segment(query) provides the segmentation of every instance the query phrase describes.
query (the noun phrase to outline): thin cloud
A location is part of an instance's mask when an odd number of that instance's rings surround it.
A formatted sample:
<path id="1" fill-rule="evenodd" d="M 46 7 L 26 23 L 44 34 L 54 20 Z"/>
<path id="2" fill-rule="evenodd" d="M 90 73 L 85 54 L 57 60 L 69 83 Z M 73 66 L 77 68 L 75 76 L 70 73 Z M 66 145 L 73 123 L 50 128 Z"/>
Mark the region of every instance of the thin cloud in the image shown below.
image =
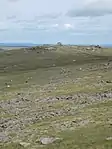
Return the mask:
<path id="1" fill-rule="evenodd" d="M 77 9 L 77 8 L 70 10 L 67 12 L 67 15 L 71 17 L 94 17 L 107 15 L 112 14 L 112 1 L 110 0 L 98 0 L 94 1 L 91 1 L 89 2 L 85 5 L 80 8 Z"/>
<path id="2" fill-rule="evenodd" d="M 40 18 L 53 19 L 55 19 L 59 18 L 59 17 L 63 14 L 59 13 L 55 13 L 51 14 L 45 14 L 37 16 L 35 17 Z"/>
<path id="3" fill-rule="evenodd" d="M 10 2 L 16 2 L 20 0 L 18 0 L 7 0 Z"/>
<path id="4" fill-rule="evenodd" d="M 16 15 L 12 15 L 5 18 L 8 20 L 15 20 L 16 19 Z"/>
<path id="5" fill-rule="evenodd" d="M 9 30 L 8 29 L 0 29 L 0 32 L 4 32 Z"/>

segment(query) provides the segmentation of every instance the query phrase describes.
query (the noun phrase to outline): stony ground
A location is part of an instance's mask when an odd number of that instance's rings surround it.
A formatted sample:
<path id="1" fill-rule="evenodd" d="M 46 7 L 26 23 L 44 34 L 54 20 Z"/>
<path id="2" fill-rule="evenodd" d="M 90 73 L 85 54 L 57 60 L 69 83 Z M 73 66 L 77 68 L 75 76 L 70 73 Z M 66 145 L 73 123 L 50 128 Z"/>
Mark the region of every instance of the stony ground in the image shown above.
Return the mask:
<path id="1" fill-rule="evenodd" d="M 67 149 L 71 148 L 76 149 L 102 149 L 108 149 L 112 148 L 112 99 L 112 53 L 111 49 L 105 49 L 81 47 L 72 47 L 62 46 L 64 47 L 46 48 L 40 48 L 24 49 L 0 53 L 0 118 L 0 149 L 13 149 L 17 148 L 38 149 L 43 148 L 50 149 L 52 148 Z"/>

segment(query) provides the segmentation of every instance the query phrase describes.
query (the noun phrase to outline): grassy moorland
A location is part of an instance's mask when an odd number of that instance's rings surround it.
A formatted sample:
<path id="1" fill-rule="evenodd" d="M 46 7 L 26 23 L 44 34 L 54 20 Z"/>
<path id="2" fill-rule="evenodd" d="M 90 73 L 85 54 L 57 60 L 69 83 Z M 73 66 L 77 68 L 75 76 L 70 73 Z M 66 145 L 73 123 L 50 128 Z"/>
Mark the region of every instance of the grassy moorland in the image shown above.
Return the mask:
<path id="1" fill-rule="evenodd" d="M 0 149 L 71 149 L 112 149 L 112 49 L 98 48 L 92 48 L 72 46 L 55 46 L 53 47 L 38 47 L 26 49 L 20 49 L 0 52 Z M 45 138 L 47 137 L 58 138 L 58 140 L 43 146 L 40 140 L 41 137 Z"/>

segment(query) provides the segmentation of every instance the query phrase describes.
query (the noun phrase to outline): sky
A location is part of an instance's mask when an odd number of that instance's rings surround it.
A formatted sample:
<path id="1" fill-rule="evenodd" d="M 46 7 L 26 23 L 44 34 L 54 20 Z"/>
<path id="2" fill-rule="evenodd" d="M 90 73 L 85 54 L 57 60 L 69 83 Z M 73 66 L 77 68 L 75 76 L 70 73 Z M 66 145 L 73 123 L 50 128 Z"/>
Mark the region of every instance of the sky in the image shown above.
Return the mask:
<path id="1" fill-rule="evenodd" d="M 54 43 L 61 42 L 65 44 L 107 44 L 111 43 L 112 39 L 112 0 L 0 0 L 0 42 L 26 42 L 35 43 L 39 44 Z"/>

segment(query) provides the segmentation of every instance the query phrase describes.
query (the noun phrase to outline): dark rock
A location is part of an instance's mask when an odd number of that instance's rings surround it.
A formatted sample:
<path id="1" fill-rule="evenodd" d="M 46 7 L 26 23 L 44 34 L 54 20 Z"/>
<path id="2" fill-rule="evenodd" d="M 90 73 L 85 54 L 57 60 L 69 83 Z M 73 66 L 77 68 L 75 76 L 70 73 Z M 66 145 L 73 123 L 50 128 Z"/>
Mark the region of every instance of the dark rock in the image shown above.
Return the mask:
<path id="1" fill-rule="evenodd" d="M 77 123 L 77 121 L 75 120 L 72 121 L 73 123 Z"/>
<path id="2" fill-rule="evenodd" d="M 105 99 L 107 96 L 108 98 L 107 94 L 104 94 Z"/>
<path id="3" fill-rule="evenodd" d="M 66 96 L 66 100 L 71 100 L 72 98 L 72 96 L 68 96 L 67 98 Z"/>
<path id="4" fill-rule="evenodd" d="M 21 93 L 17 93 L 17 95 L 21 95 Z"/>
<path id="5" fill-rule="evenodd" d="M 57 100 L 60 100 L 60 97 L 56 97 Z"/>
<path id="6" fill-rule="evenodd" d="M 4 129 L 7 128 L 7 125 L 5 124 L 1 125 L 0 127 Z"/>
<path id="7" fill-rule="evenodd" d="M 20 100 L 18 99 L 17 98 L 15 102 L 18 103 L 19 103 Z"/>
<path id="8" fill-rule="evenodd" d="M 82 101 L 81 104 L 86 104 L 88 102 L 86 101 Z"/>
<path id="9" fill-rule="evenodd" d="M 8 84 L 9 83 L 5 83 L 6 87 Z"/>
<path id="10" fill-rule="evenodd" d="M 103 48 L 99 45 L 96 45 L 95 48 L 100 48 L 98 49 Z"/>
<path id="11" fill-rule="evenodd" d="M 62 46 L 62 43 L 61 42 L 57 42 L 58 47 L 59 46 Z"/>
<path id="12" fill-rule="evenodd" d="M 108 80 L 107 79 L 106 83 L 112 83 L 112 81 Z"/>

